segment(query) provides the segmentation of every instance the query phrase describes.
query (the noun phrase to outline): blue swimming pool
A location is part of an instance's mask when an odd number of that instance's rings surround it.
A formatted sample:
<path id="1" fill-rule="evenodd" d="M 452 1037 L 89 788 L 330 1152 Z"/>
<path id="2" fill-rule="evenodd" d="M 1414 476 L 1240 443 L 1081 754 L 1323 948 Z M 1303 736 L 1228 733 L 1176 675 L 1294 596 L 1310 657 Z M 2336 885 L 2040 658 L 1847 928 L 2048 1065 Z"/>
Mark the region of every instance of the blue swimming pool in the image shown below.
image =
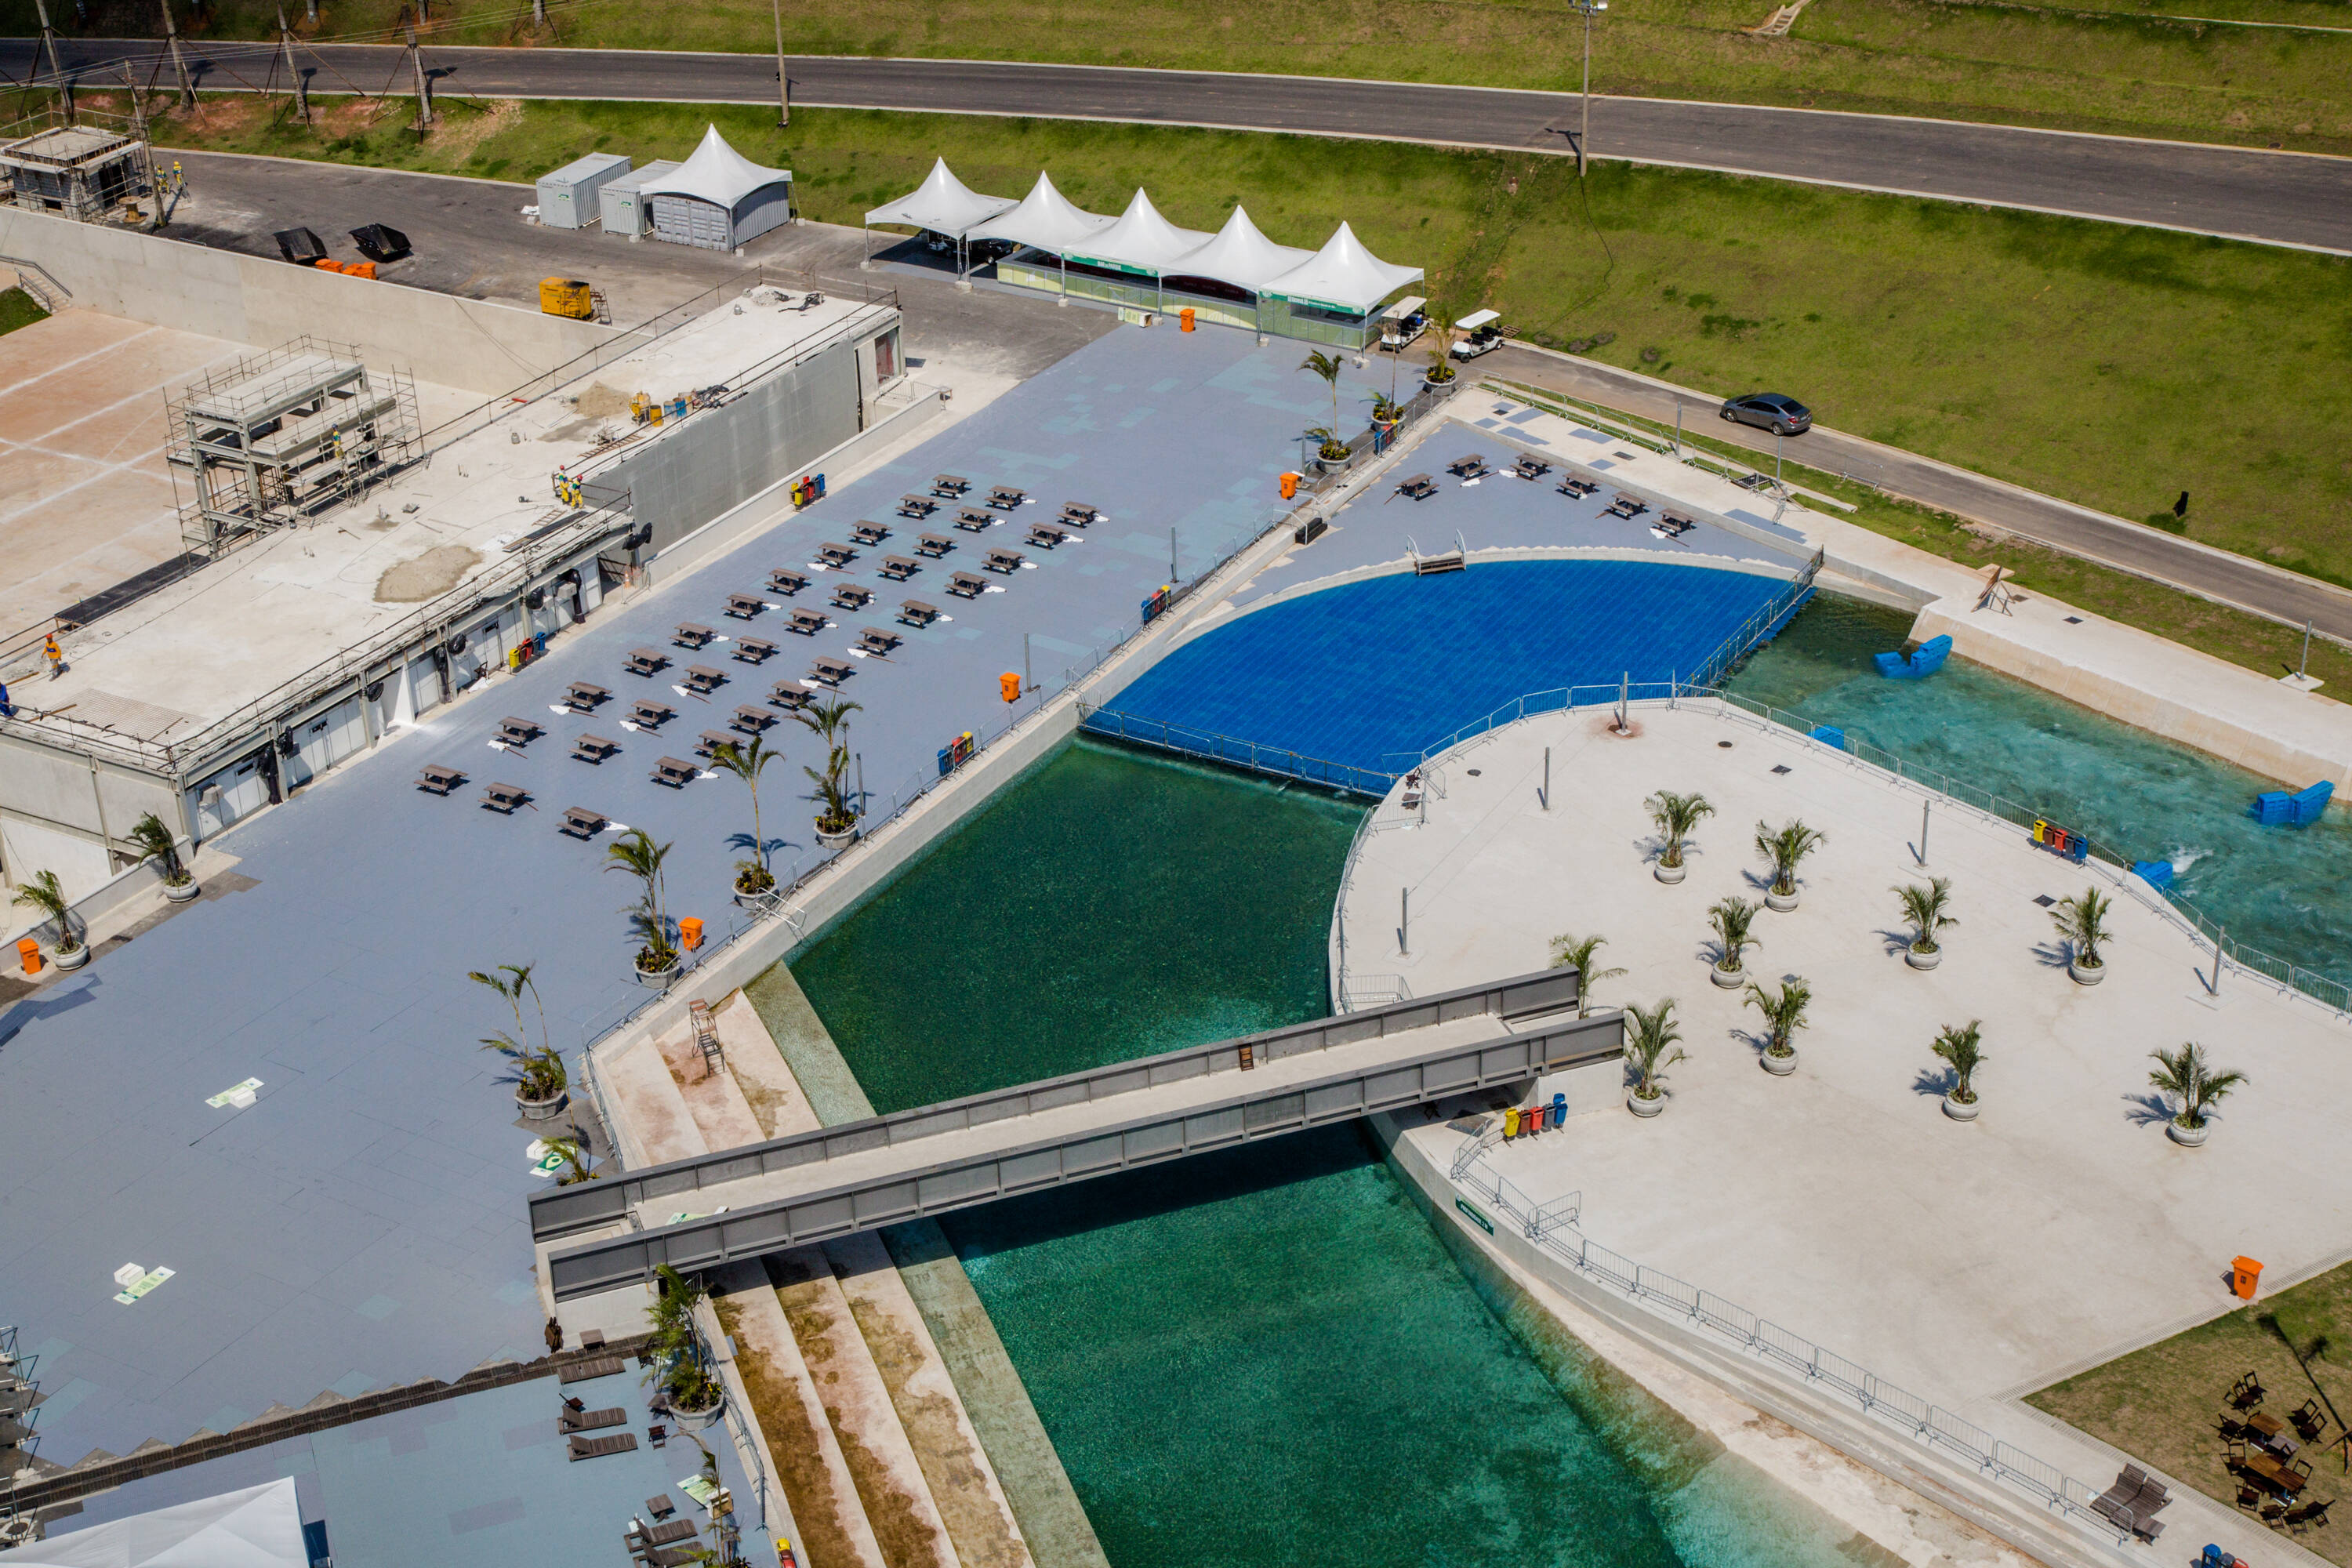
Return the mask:
<path id="1" fill-rule="evenodd" d="M 1609 560 L 1478 563 L 1461 572 L 1431 576 L 1389 575 L 1334 587 L 1249 614 L 1179 648 L 1108 702 L 1111 713 L 1282 748 L 1351 767 L 1398 773 L 1431 744 L 1526 693 L 1565 686 L 1664 681 L 1696 669 L 1789 585 L 1779 577 L 1677 563 Z"/>

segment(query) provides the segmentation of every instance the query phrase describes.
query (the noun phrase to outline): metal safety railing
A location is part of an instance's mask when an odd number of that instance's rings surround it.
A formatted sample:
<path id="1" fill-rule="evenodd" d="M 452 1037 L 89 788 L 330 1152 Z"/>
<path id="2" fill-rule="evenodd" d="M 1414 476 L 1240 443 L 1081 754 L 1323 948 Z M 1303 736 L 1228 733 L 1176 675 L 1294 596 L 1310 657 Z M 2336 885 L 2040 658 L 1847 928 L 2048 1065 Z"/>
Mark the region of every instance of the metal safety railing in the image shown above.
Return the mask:
<path id="1" fill-rule="evenodd" d="M 1497 1210 L 1537 1250 L 1538 1258 L 1569 1268 L 1668 1323 L 1699 1332 L 1718 1347 L 1744 1356 L 1826 1398 L 1999 1483 L 2068 1522 L 2123 1547 L 2131 1535 L 2093 1510 L 2094 1489 L 1951 1412 L 1885 1380 L 1868 1369 L 1716 1294 L 1638 1262 L 1595 1242 L 1580 1229 L 1580 1193 L 1539 1204 L 1489 1164 L 1485 1156 L 1500 1137 L 1501 1117 L 1489 1117 L 1463 1139 L 1449 1173 L 1456 1188 Z"/>

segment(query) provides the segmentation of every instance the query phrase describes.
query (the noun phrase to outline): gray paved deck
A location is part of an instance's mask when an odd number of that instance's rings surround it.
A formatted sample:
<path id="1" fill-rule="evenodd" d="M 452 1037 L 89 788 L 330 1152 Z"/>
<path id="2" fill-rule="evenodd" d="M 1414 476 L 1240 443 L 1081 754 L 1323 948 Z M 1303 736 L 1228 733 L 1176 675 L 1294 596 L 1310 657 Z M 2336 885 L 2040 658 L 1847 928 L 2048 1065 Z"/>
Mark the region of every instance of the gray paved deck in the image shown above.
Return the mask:
<path id="1" fill-rule="evenodd" d="M 1030 489 L 1024 525 L 1084 499 L 1113 516 L 973 605 L 949 598 L 937 566 L 898 589 L 874 574 L 913 527 L 856 563 L 883 605 L 919 596 L 956 616 L 850 679 L 866 779 L 881 810 L 956 731 L 1002 723 L 997 672 L 1018 668 L 1027 630 L 1041 681 L 1134 624 L 1138 602 L 1165 581 L 1171 524 L 1189 574 L 1266 513 L 1301 426 L 1328 417 L 1328 396 L 1287 343 L 1259 350 L 1246 334 L 1153 329 L 1102 338 L 899 460 L 634 606 L 598 614 L 535 664 L 347 767 L 225 840 L 258 887 L 193 907 L 0 1018 L 0 1264 L 7 1314 L 42 1352 L 44 1456 L 60 1461 L 233 1424 L 271 1404 L 463 1371 L 494 1353 L 535 1352 L 540 1326 L 523 1201 L 533 1184 L 499 1063 L 474 1043 L 502 1022 L 497 1000 L 463 979 L 467 969 L 535 960 L 559 1044 L 576 1047 L 640 1002 L 620 911 L 630 887 L 598 869 L 604 849 L 558 834 L 562 808 L 586 805 L 672 842 L 671 906 L 725 930 L 733 836 L 750 827 L 744 792 L 731 778 L 656 787 L 648 769 L 820 653 L 840 657 L 867 614 L 815 641 L 753 626 L 789 649 L 763 669 L 704 658 L 740 675 L 707 706 L 620 672 L 623 655 L 688 618 L 719 626 L 724 594 L 751 587 L 940 470 Z M 540 714 L 579 677 L 611 687 L 621 704 L 653 689 L 681 710 L 661 738 L 617 731 L 614 714 L 560 720 L 524 754 L 488 750 L 489 731 L 504 714 Z M 799 764 L 814 759 L 814 741 L 793 726 L 764 801 L 780 873 L 813 853 Z M 112 1271 L 130 1260 L 177 1275 L 134 1306 L 115 1303 Z M 474 804 L 493 778 L 537 790 L 537 808 L 502 818 Z M 461 764 L 476 782 L 444 801 L 411 787 L 426 762 Z M 568 760 L 571 737 L 584 729 L 623 740 L 624 752 L 600 768 Z M 251 1076 L 264 1080 L 257 1106 L 215 1110 L 205 1099 Z"/>

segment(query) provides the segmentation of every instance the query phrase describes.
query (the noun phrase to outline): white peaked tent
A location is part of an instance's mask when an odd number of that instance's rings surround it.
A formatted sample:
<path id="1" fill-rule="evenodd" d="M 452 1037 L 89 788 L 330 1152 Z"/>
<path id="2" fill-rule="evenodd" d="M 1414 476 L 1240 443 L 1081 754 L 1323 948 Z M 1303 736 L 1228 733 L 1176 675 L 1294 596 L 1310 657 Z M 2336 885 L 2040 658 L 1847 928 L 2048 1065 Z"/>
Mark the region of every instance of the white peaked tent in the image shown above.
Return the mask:
<path id="1" fill-rule="evenodd" d="M 1392 290 L 1423 278 L 1423 269 L 1387 263 L 1371 255 L 1344 221 L 1325 246 L 1305 263 L 1265 284 L 1265 291 L 1297 303 L 1335 309 L 1358 315 L 1366 314 Z"/>
<path id="2" fill-rule="evenodd" d="M 969 231 L 969 239 L 995 239 L 1033 247 L 1059 255 L 1111 226 L 1117 219 L 1080 210 L 1059 193 L 1043 172 L 1029 195 L 1011 209 Z"/>
<path id="3" fill-rule="evenodd" d="M 1143 190 L 1139 188 L 1126 211 L 1114 222 L 1070 250 L 1069 259 L 1155 277 L 1168 271 L 1170 263 L 1204 245 L 1213 237 L 1204 232 L 1176 228 L 1157 211 Z"/>
<path id="4" fill-rule="evenodd" d="M 708 248 L 731 249 L 790 219 L 791 172 L 755 164 L 734 150 L 712 124 L 692 155 L 669 174 L 639 186 L 639 199 L 651 206 L 654 237 Z"/>
<path id="5" fill-rule="evenodd" d="M 1164 270 L 1170 276 L 1208 279 L 1255 292 L 1263 289 L 1276 279 L 1295 269 L 1314 258 L 1312 251 L 1274 244 L 1258 230 L 1243 207 L 1237 206 L 1217 235 L 1203 245 L 1171 262 Z"/>
<path id="6" fill-rule="evenodd" d="M 908 226 L 959 238 L 976 226 L 1017 206 L 1014 199 L 986 195 L 972 191 L 956 177 L 941 157 L 918 190 L 906 196 L 866 213 L 866 224 Z"/>
<path id="7" fill-rule="evenodd" d="M 295 1480 L 284 1479 L 97 1525 L 14 1550 L 0 1557 L 10 1568 L 308 1568 L 310 1559 L 303 1535 Z"/>

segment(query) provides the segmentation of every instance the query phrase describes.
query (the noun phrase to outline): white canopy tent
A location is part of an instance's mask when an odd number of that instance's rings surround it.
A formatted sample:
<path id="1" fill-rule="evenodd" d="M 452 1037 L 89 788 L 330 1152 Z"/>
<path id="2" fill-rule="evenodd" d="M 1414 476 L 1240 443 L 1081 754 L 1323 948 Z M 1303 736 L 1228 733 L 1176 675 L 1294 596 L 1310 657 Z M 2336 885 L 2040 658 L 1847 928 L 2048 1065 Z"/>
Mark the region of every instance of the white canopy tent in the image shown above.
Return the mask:
<path id="1" fill-rule="evenodd" d="M 791 171 L 760 166 L 736 152 L 711 124 L 693 154 L 668 174 L 639 186 L 639 198 L 652 206 L 654 237 L 706 248 L 730 249 L 789 220 Z"/>
<path id="2" fill-rule="evenodd" d="M 1068 258 L 1091 265 L 1154 277 L 1163 274 L 1176 258 L 1201 247 L 1213 237 L 1206 233 L 1175 227 L 1158 212 L 1144 191 L 1139 188 L 1123 214 L 1117 220 L 1071 250 Z"/>
<path id="3" fill-rule="evenodd" d="M 970 230 L 969 238 L 1003 240 L 1060 254 L 1115 224 L 1115 218 L 1084 211 L 1071 203 L 1054 186 L 1047 174 L 1042 173 L 1030 193 L 1010 210 Z"/>
<path id="4" fill-rule="evenodd" d="M 1424 278 L 1423 269 L 1383 262 L 1366 249 L 1344 221 L 1331 237 L 1308 261 L 1265 284 L 1265 291 L 1296 303 L 1365 315 L 1394 289 Z"/>
<path id="5" fill-rule="evenodd" d="M 304 1538 L 295 1480 L 283 1479 L 266 1484 L 96 1525 L 10 1551 L 1 1559 L 11 1568 L 308 1568 L 310 1556 Z"/>
<path id="6" fill-rule="evenodd" d="M 919 189 L 896 201 L 867 212 L 866 225 L 898 225 L 936 232 L 955 238 L 962 238 L 971 229 L 1017 206 L 1014 199 L 981 195 L 965 186 L 940 157 Z"/>
<path id="7" fill-rule="evenodd" d="M 1265 289 L 1273 281 L 1313 258 L 1315 252 L 1275 244 L 1260 232 L 1244 209 L 1237 205 L 1221 230 L 1205 244 L 1172 260 L 1164 270 L 1171 276 L 1206 279 L 1255 292 Z"/>

